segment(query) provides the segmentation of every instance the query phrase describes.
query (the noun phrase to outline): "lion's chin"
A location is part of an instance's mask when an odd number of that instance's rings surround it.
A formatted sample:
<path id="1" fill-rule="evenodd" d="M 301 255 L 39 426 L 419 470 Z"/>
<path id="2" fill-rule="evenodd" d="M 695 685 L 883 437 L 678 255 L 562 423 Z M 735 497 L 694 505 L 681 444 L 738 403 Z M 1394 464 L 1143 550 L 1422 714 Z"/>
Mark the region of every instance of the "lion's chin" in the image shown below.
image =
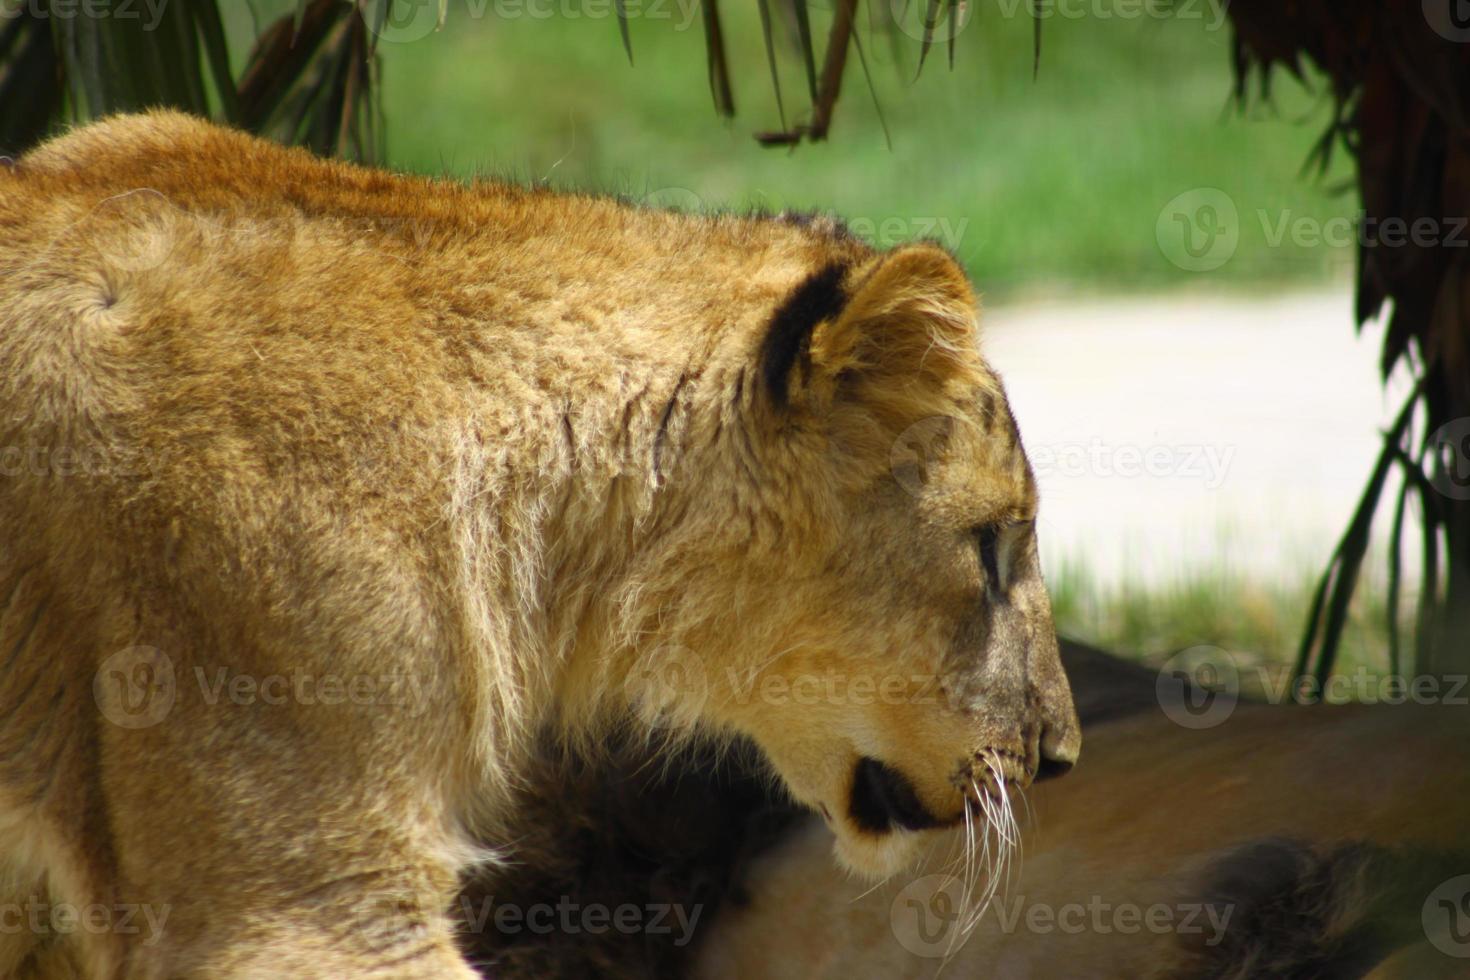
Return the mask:
<path id="1" fill-rule="evenodd" d="M 875 880 L 887 877 L 916 865 L 922 857 L 924 840 L 928 832 L 917 832 L 894 830 L 876 834 L 857 831 L 851 828 L 844 828 L 836 832 L 834 842 L 834 855 L 840 866 L 859 877 Z"/>

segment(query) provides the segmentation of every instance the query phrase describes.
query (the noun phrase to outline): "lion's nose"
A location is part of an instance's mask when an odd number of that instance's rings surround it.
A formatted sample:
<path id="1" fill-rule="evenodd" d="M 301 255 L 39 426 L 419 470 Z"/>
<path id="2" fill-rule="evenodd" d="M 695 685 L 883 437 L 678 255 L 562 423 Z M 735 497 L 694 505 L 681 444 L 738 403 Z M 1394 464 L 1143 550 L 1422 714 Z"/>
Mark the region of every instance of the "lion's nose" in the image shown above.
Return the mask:
<path id="1" fill-rule="evenodd" d="M 1081 738 L 1074 727 L 1061 732 L 1049 727 L 1043 734 L 1039 742 L 1039 762 L 1034 782 L 1039 782 L 1065 775 L 1073 768 L 1080 754 Z"/>
<path id="2" fill-rule="evenodd" d="M 1042 755 L 1034 782 L 1041 782 L 1064 775 L 1074 767 L 1074 761 L 1054 758 Z"/>

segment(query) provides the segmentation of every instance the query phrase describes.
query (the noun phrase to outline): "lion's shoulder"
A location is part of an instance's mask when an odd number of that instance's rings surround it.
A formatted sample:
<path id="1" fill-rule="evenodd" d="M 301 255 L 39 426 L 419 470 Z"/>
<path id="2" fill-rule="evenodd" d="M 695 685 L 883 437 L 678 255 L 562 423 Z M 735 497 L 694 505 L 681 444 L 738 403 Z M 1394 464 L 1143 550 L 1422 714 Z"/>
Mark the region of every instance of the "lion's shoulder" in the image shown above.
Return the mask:
<path id="1" fill-rule="evenodd" d="M 308 213 L 382 210 L 386 201 L 410 201 L 454 195 L 454 185 L 357 166 L 345 161 L 321 158 L 301 148 L 285 146 L 219 123 L 173 110 L 156 110 L 143 113 L 114 115 L 65 132 L 31 150 L 17 162 L 16 174 L 43 184 L 44 197 L 90 196 L 152 188 L 178 206 L 228 210 L 253 202 L 286 202 Z"/>
<path id="2" fill-rule="evenodd" d="M 176 110 L 158 109 L 142 113 L 113 115 L 69 130 L 41 144 L 21 157 L 19 163 L 24 172 L 64 174 L 105 169 L 150 167 L 160 162 L 227 165 L 231 157 L 237 157 L 255 142 L 243 133 Z"/>

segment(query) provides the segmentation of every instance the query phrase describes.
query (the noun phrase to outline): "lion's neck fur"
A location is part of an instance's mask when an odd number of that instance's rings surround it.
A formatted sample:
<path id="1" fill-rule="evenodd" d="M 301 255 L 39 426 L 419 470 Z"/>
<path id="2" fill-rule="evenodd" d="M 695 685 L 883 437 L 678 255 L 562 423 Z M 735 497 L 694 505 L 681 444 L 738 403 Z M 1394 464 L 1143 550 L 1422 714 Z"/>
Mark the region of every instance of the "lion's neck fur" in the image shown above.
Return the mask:
<path id="1" fill-rule="evenodd" d="M 66 309 L 77 334 L 59 351 L 54 333 L 24 333 L 55 361 L 65 353 L 69 381 L 32 432 L 61 444 L 117 408 L 110 366 L 123 362 L 195 412 L 203 436 L 230 428 L 221 400 L 203 395 L 246 375 L 260 416 L 329 418 L 337 428 L 311 432 L 313 466 L 348 466 L 357 451 L 383 452 L 398 470 L 381 508 L 399 534 L 436 534 L 424 601 L 453 656 L 472 730 L 457 786 L 490 786 L 482 798 L 502 800 L 553 706 L 583 734 L 626 710 L 625 678 L 658 649 L 704 649 L 701 637 L 738 634 L 738 597 L 683 595 L 689 542 L 719 540 L 744 550 L 791 548 L 802 539 L 791 494 L 813 485 L 796 455 L 773 453 L 770 432 L 757 433 L 761 341 L 781 300 L 823 263 L 867 261 L 870 249 L 829 229 L 761 219 L 677 216 L 598 199 L 546 194 L 488 183 L 469 187 L 373 172 L 325 161 L 172 113 L 106 121 L 33 152 L 0 185 L 0 223 L 46 201 L 46 220 L 23 225 L 42 237 L 29 244 L 75 272 L 63 285 L 24 300 Z M 35 404 L 44 357 L 26 350 L 0 382 L 0 395 Z M 186 389 L 169 363 L 166 324 L 188 325 L 188 349 L 210 366 Z M 377 582 L 361 585 L 394 610 L 407 604 Z M 271 307 L 240 270 L 273 283 Z M 241 312 L 224 323 L 211 313 L 223 296 Z M 121 263 L 142 241 L 152 264 Z M 285 376 L 309 379 L 297 389 L 272 387 Z M 233 514 L 220 525 L 252 534 Z M 393 441 L 414 431 L 426 437 L 411 445 Z M 313 541 L 325 552 L 354 542 Z M 286 457 L 299 446 L 263 446 Z M 675 710 L 676 728 L 693 720 Z"/>
<path id="2" fill-rule="evenodd" d="M 680 582 L 681 540 L 726 531 L 714 525 L 717 513 L 745 514 L 756 537 L 776 538 L 777 528 L 762 527 L 760 502 L 745 498 L 754 481 L 735 479 L 738 471 L 770 468 L 779 462 L 756 454 L 759 406 L 743 337 L 730 335 L 720 345 L 692 344 L 653 360 L 601 352 L 592 379 L 577 380 L 575 394 L 554 384 L 529 402 L 531 416 L 509 424 L 492 410 L 467 414 L 456 439 L 451 510 L 465 637 L 480 675 L 482 715 L 476 765 L 486 773 L 524 772 L 523 760 L 549 726 L 583 751 L 593 750 L 610 724 L 639 724 L 638 699 L 649 691 L 630 689 L 628 682 L 695 655 L 699 637 L 718 618 L 730 619 L 725 596 L 705 602 L 673 601 Z M 671 714 L 659 714 L 660 737 L 694 733 L 694 718 L 675 703 Z M 724 507 L 709 507 L 714 496 L 723 495 Z"/>

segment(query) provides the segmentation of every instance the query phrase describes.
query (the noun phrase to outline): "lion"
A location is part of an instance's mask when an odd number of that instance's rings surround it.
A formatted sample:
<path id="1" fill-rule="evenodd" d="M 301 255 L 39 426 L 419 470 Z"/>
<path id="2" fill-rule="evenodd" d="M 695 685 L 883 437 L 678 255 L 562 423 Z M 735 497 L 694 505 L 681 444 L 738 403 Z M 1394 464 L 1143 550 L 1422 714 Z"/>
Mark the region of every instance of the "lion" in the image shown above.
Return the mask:
<path id="1" fill-rule="evenodd" d="M 1002 384 L 979 351 L 977 297 L 954 257 L 930 243 L 877 251 L 823 217 L 671 214 L 618 200 L 482 181 L 468 186 L 331 162 L 174 112 L 109 118 L 43 144 L 0 173 L 0 649 L 0 911 L 27 926 L 0 930 L 0 975 L 116 977 L 472 977 L 447 907 L 474 869 L 515 859 L 514 806 L 549 730 L 568 751 L 593 751 L 615 731 L 650 740 L 664 758 L 690 739 L 749 739 L 794 800 L 822 815 L 846 868 L 877 877 L 911 864 L 943 828 L 1006 823 L 1013 794 L 1076 763 L 1081 736 L 1054 634 L 1036 543 L 1037 490 Z"/>
<path id="2" fill-rule="evenodd" d="M 1240 702 L 1206 723 L 1171 712 L 1168 698 L 1154 700 L 1155 678 L 1097 669 L 1099 656 L 1072 649 L 1070 659 L 1088 744 L 1087 764 L 1066 780 L 1040 785 L 1027 795 L 1024 862 L 986 908 L 970 913 L 961 901 L 965 880 L 938 859 L 963 839 L 935 848 L 933 859 L 874 888 L 855 884 L 821 861 L 826 829 L 798 817 L 739 872 L 742 900 L 715 906 L 678 975 L 710 980 L 748 977 L 857 980 L 1087 977 L 1168 980 L 1324 977 L 1393 980 L 1464 977 L 1470 952 L 1470 718 L 1463 701 L 1463 676 L 1436 687 L 1442 703 L 1305 705 Z M 1121 713 L 1088 700 L 1133 704 Z"/>
<path id="3" fill-rule="evenodd" d="M 946 860 L 968 845 L 958 829 L 930 851 L 929 860 L 876 887 L 855 883 L 830 865 L 830 830 L 772 787 L 759 753 L 747 744 L 692 746 L 667 762 L 638 738 L 616 740 L 593 759 L 569 757 L 555 746 L 518 798 L 517 861 L 481 868 L 456 901 L 466 948 L 484 976 L 502 980 L 794 977 L 883 978 L 1073 977 L 1221 978 L 1370 976 L 1377 980 L 1463 976 L 1470 951 L 1470 854 L 1463 831 L 1470 814 L 1470 723 L 1463 675 L 1398 682 L 1365 674 L 1338 674 L 1326 689 L 1379 703 L 1309 705 L 1268 703 L 1289 689 L 1265 683 L 1266 704 L 1234 693 L 1231 668 L 1182 670 L 1176 657 L 1161 671 L 1063 639 L 1060 652 L 1089 746 L 1085 763 L 1072 777 L 1028 792 L 1020 822 L 1024 856 L 985 909 L 964 902 L 965 871 Z"/>

